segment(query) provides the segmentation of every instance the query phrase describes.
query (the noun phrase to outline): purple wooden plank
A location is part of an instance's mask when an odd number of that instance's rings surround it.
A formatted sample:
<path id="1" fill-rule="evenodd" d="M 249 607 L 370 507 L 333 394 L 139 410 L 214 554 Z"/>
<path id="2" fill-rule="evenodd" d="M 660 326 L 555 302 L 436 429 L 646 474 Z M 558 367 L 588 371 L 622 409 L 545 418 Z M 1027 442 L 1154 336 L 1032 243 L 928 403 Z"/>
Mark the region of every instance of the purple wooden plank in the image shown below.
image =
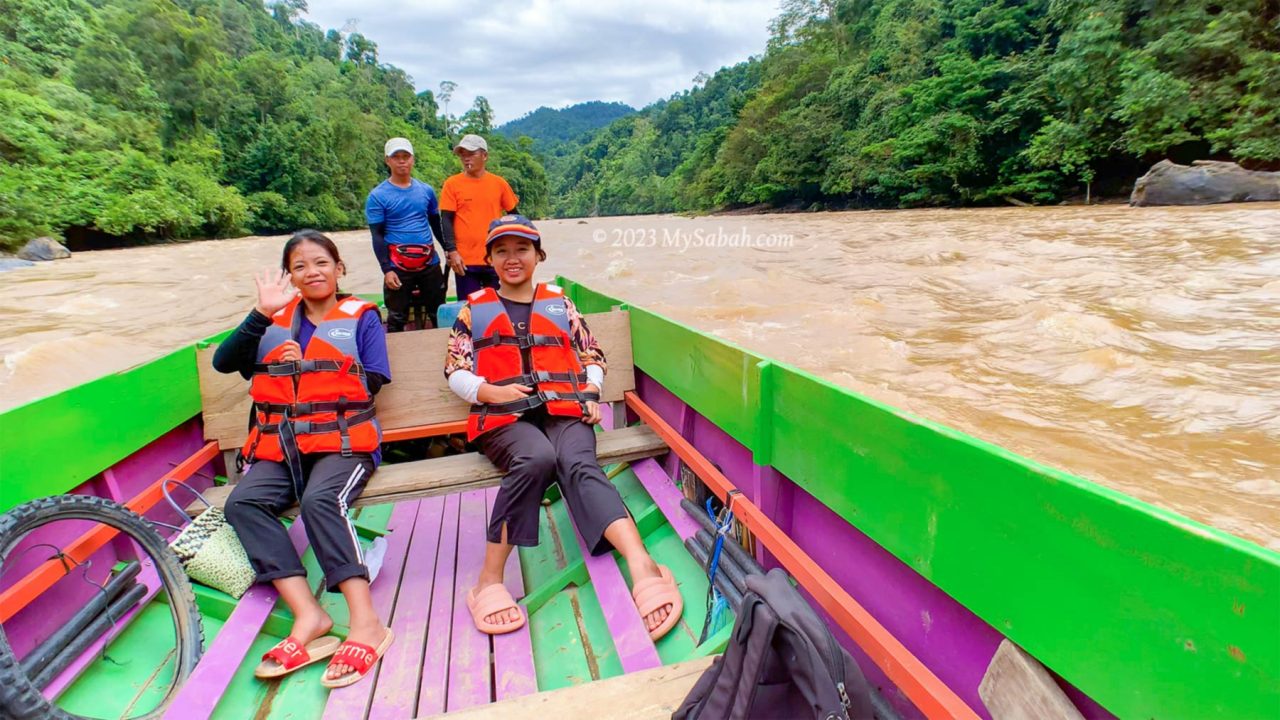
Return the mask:
<path id="1" fill-rule="evenodd" d="M 376 678 L 376 685 L 368 715 L 368 720 L 401 719 L 416 716 L 417 693 L 422 673 L 421 664 L 431 605 L 432 588 L 440 541 L 441 526 L 445 505 L 445 496 L 437 496 L 421 502 L 393 619 L 390 624 L 397 638 L 386 655 Z"/>
<path id="2" fill-rule="evenodd" d="M 537 688 L 529 625 L 527 621 L 525 626 L 517 631 L 493 637 L 495 702 L 536 692 Z M 504 583 L 515 599 L 524 598 L 525 590 L 517 547 L 513 549 L 504 568 Z M 491 509 L 497 493 L 497 488 L 490 488 L 487 492 L 487 507 Z"/>
<path id="3" fill-rule="evenodd" d="M 388 522 L 387 548 L 382 569 L 370 588 L 374 609 L 385 622 L 390 622 L 396 605 L 402 574 L 408 556 L 411 538 L 415 531 L 421 501 L 400 502 L 396 505 Z M 346 720 L 353 717 L 363 718 L 375 687 L 374 682 L 366 681 L 331 691 L 326 704 L 323 717 L 327 720 Z"/>
<path id="4" fill-rule="evenodd" d="M 102 648 L 106 646 L 125 629 L 137 614 L 141 612 L 162 587 L 160 579 L 151 562 L 146 560 L 136 580 L 148 589 L 138 604 L 127 612 L 101 637 L 85 649 L 76 660 L 57 676 L 42 692 L 47 699 L 55 699 L 73 683 L 88 666 L 99 659 Z"/>
<path id="5" fill-rule="evenodd" d="M 575 535 L 607 624 L 619 655 L 619 659 L 625 673 L 657 667 L 662 664 L 653 642 L 650 637 L 612 553 L 596 556 L 591 556 L 574 521 Z"/>
<path id="6" fill-rule="evenodd" d="M 683 496 L 657 461 L 651 458 L 647 458 L 632 462 L 631 468 L 645 489 L 682 540 L 695 535 L 700 526 L 680 505 Z"/>
<path id="7" fill-rule="evenodd" d="M 169 707 L 164 716 L 165 720 L 202 720 L 210 716 L 276 603 L 278 596 L 272 584 L 255 584 L 239 601 L 208 650 Z M 289 528 L 289 536 L 295 551 L 301 556 L 307 546 L 307 539 L 300 518 Z"/>
<path id="8" fill-rule="evenodd" d="M 460 498 L 458 494 L 446 495 L 440 535 L 438 558 L 435 568 L 425 646 L 421 668 L 422 674 L 418 700 L 417 716 L 431 716 L 445 711 L 450 669 L 450 649 L 453 620 L 454 580 Z"/>
<path id="9" fill-rule="evenodd" d="M 453 711 L 491 702 L 490 686 L 489 637 L 475 628 L 466 601 L 467 592 L 477 583 L 485 552 L 487 516 L 484 490 L 472 490 L 461 495 L 458 531 L 457 565 L 449 663 L 450 667 L 446 711 Z"/>

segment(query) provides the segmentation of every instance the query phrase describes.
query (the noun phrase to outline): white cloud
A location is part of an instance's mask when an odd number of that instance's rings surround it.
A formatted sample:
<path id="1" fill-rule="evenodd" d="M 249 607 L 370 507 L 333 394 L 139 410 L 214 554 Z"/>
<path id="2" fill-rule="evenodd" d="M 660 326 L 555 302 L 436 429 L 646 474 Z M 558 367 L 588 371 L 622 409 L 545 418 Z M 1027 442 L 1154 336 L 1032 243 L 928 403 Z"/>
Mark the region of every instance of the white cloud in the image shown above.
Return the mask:
<path id="1" fill-rule="evenodd" d="M 419 90 L 436 89 L 443 79 L 458 83 L 449 111 L 458 116 L 481 94 L 490 100 L 498 122 L 505 122 L 543 105 L 554 107 L 591 100 L 622 101 L 638 108 L 690 87 L 694 75 L 738 62 L 764 51 L 769 20 L 777 13 L 778 0 L 662 0 L 607 2 L 596 0 L 497 0 L 483 7 L 449 3 L 385 0 L 374 7 L 360 0 L 309 0 L 308 19 L 326 28 L 340 28 L 350 19 L 357 20 L 357 30 L 378 44 L 379 60 L 402 68 L 413 77 Z"/>

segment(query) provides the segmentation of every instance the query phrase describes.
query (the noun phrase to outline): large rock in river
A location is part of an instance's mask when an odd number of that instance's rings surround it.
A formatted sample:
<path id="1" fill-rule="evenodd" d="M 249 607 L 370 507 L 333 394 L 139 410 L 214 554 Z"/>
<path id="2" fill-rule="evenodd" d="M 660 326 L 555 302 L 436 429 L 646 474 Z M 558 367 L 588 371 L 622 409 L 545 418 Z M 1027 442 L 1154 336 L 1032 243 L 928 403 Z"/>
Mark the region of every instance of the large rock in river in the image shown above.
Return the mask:
<path id="1" fill-rule="evenodd" d="M 1191 166 L 1179 165 L 1168 160 L 1162 160 L 1151 168 L 1147 174 L 1137 180 L 1129 202 L 1131 206 L 1189 205 L 1257 201 L 1280 201 L 1280 172 L 1248 171 L 1235 163 L 1216 161 L 1194 161 Z"/>
<path id="2" fill-rule="evenodd" d="M 18 257 L 26 260 L 37 261 L 47 261 L 72 257 L 70 251 L 58 242 L 48 237 L 42 237 L 31 240 L 21 249 L 17 253 Z"/>

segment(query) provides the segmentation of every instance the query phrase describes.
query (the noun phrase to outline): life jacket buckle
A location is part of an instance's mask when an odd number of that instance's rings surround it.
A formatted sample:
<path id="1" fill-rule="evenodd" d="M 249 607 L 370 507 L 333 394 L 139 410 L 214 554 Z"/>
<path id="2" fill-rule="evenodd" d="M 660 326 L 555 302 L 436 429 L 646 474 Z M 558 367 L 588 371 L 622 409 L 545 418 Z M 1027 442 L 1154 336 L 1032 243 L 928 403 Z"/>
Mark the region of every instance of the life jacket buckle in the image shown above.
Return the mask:
<path id="1" fill-rule="evenodd" d="M 312 423 L 309 421 L 291 421 L 293 431 L 294 435 L 311 434 Z"/>

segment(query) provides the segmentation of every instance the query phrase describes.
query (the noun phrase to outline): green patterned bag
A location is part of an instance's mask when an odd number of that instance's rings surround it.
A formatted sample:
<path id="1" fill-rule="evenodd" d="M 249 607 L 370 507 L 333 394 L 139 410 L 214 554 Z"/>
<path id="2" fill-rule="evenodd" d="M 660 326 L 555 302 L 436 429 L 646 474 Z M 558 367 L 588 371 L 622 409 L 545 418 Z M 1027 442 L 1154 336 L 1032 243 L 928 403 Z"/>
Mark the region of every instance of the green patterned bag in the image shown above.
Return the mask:
<path id="1" fill-rule="evenodd" d="M 228 523 L 222 510 L 211 505 L 198 491 L 179 481 L 168 481 L 163 486 L 166 499 L 189 523 L 169 544 L 178 557 L 190 578 L 202 584 L 225 592 L 238 600 L 255 581 L 256 574 L 232 526 Z M 169 496 L 169 482 L 182 486 L 209 506 L 207 510 L 193 519 Z"/>

